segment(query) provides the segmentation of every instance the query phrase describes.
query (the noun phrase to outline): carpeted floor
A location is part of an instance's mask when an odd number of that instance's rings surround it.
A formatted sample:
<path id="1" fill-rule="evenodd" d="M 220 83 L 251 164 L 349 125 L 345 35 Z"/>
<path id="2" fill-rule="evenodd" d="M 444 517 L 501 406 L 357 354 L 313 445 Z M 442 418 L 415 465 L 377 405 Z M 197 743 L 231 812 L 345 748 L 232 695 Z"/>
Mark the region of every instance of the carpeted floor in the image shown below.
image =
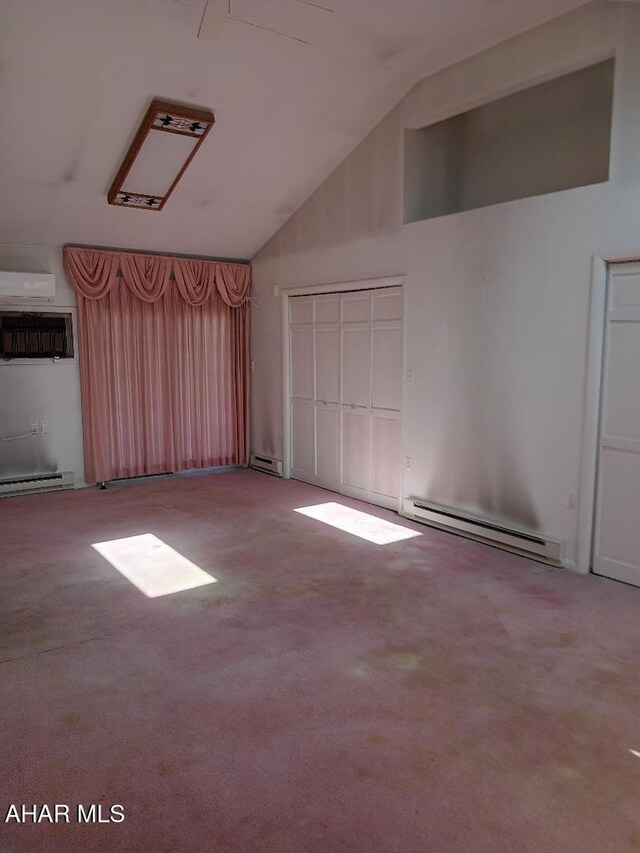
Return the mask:
<path id="1" fill-rule="evenodd" d="M 194 477 L 155 480 L 109 488 L 0 500 L 0 809 L 3 821 L 10 804 L 69 804 L 71 823 L 0 823 L 0 851 L 198 851 L 292 853 L 613 853 L 640 850 L 640 590 L 595 577 L 578 577 L 402 520 L 395 515 L 302 484 L 241 471 Z M 154 598 L 147 597 L 93 548 L 92 544 L 150 532 L 217 579 L 217 583 Z M 298 513 L 295 508 L 336 501 L 414 529 L 422 535 L 386 545 L 373 544 Z M 112 804 L 124 805 L 124 823 L 78 824 L 76 804 L 101 804 L 104 820 Z"/>

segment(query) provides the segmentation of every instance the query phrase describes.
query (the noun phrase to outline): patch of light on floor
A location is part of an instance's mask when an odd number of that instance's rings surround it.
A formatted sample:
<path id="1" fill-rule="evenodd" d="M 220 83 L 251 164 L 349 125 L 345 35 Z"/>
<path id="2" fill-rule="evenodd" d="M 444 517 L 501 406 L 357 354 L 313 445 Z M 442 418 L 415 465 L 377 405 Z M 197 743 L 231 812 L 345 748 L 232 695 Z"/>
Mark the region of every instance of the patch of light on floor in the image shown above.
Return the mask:
<path id="1" fill-rule="evenodd" d="M 148 597 L 158 597 L 217 582 L 215 578 L 184 557 L 153 534 L 144 534 L 95 544 L 91 545 L 126 578 Z"/>
<path id="2" fill-rule="evenodd" d="M 629 749 L 630 753 L 636 757 L 640 758 L 640 751 L 635 751 L 637 750 Z"/>
<path id="3" fill-rule="evenodd" d="M 383 545 L 416 537 L 422 535 L 418 532 L 384 520 L 373 515 L 350 508 L 334 502 L 329 502 L 324 504 L 294 509 L 299 513 L 329 525 L 378 545 Z"/>

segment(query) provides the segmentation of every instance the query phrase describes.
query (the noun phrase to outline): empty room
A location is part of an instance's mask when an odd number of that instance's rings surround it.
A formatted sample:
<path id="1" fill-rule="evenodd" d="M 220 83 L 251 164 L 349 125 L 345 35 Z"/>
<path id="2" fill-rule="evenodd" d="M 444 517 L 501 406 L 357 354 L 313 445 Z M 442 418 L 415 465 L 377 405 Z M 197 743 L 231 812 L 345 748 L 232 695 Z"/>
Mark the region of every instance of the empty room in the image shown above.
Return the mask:
<path id="1" fill-rule="evenodd" d="M 0 25 L 0 853 L 116 853 L 625 853 L 640 850 L 640 2 L 538 0 L 1 0 Z"/>

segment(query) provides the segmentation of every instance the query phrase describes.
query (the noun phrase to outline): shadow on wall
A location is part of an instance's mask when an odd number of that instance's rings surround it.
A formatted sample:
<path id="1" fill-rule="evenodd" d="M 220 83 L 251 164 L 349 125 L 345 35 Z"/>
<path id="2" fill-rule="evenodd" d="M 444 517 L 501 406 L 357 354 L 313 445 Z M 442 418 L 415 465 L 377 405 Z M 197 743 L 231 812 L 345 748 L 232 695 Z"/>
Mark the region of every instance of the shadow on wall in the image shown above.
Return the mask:
<path id="1" fill-rule="evenodd" d="M 444 296 L 440 309 L 446 315 L 456 317 L 455 336 L 443 323 L 440 356 L 432 362 L 432 386 L 434 398 L 440 402 L 431 413 L 428 471 L 428 478 L 421 496 L 442 504 L 471 511 L 532 530 L 539 530 L 540 522 L 534 506 L 519 446 L 523 432 L 528 426 L 519 415 L 522 394 L 526 393 L 519 376 L 517 352 L 517 328 L 500 316 L 501 312 L 513 312 L 515 307 L 503 292 L 491 293 L 491 286 L 473 291 L 461 287 L 457 293 Z"/>
<path id="2" fill-rule="evenodd" d="M 252 382 L 253 414 L 253 436 L 260 436 L 261 446 L 250 448 L 255 452 L 260 452 L 275 458 L 280 458 L 281 453 L 279 449 L 280 443 L 277 437 L 273 408 L 271 401 L 272 392 L 268 382 Z M 258 412 L 260 421 L 258 424 Z"/>
<path id="3" fill-rule="evenodd" d="M 10 478 L 35 474 L 46 474 L 58 472 L 58 464 L 54 461 L 53 457 L 42 436 L 34 436 L 23 439 L 0 442 L 0 479 Z M 0 438 L 5 437 L 3 432 Z"/>
<path id="4" fill-rule="evenodd" d="M 462 407 L 466 411 L 462 416 L 464 423 L 447 428 L 446 419 L 442 420 L 440 438 L 433 443 L 429 465 L 430 476 L 425 498 L 460 509 L 466 509 L 499 520 L 507 521 L 531 530 L 538 530 L 540 525 L 518 457 L 509 421 L 509 410 L 505 402 L 500 411 L 492 405 L 490 417 L 483 417 L 482 407 L 487 408 L 487 403 L 480 403 L 480 408 L 474 406 L 473 398 L 468 398 Z"/>
<path id="5" fill-rule="evenodd" d="M 40 422 L 41 417 L 38 411 L 25 414 L 16 406 L 16 398 L 22 387 L 20 377 L 11 373 L 2 373 L 2 386 L 0 390 L 0 439 L 6 439 L 15 436 L 26 436 L 10 440 L 0 440 L 0 479 L 33 474 L 55 473 L 59 468 L 51 452 L 51 434 L 28 435 L 31 422 Z M 13 371 L 13 367 L 4 367 L 0 370 Z"/>
<path id="6" fill-rule="evenodd" d="M 286 255 L 294 255 L 351 243 L 360 239 L 388 234 L 399 230 L 402 223 L 400 180 L 399 168 L 402 161 L 397 132 L 398 120 L 395 109 L 361 142 L 259 253 L 260 260 Z"/>

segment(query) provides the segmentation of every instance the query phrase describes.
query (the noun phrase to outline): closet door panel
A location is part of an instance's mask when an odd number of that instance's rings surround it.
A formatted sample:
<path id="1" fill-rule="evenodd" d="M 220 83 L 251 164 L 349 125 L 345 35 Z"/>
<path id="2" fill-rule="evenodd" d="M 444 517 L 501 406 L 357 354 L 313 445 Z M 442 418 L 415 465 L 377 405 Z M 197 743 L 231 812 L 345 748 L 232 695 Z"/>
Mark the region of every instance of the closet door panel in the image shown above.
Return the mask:
<path id="1" fill-rule="evenodd" d="M 368 292 L 344 294 L 341 297 L 341 320 L 343 324 L 352 323 L 368 323 L 370 320 L 371 302 L 371 298 Z"/>
<path id="2" fill-rule="evenodd" d="M 338 293 L 334 295 L 320 296 L 314 297 L 314 320 L 315 324 L 330 323 L 338 324 L 340 320 L 340 297 Z"/>
<path id="3" fill-rule="evenodd" d="M 313 396 L 314 359 L 313 346 L 313 331 L 312 326 L 306 327 L 292 327 L 290 335 L 291 347 L 291 397 L 311 400 Z"/>
<path id="4" fill-rule="evenodd" d="M 291 406 L 292 458 L 292 473 L 295 478 L 310 480 L 315 474 L 315 444 L 314 407 L 311 401 L 293 399 Z"/>
<path id="5" fill-rule="evenodd" d="M 370 331 L 368 325 L 363 326 L 359 325 L 342 327 L 342 405 L 368 408 L 370 404 Z"/>
<path id="6" fill-rule="evenodd" d="M 370 488 L 371 492 L 393 498 L 399 497 L 400 478 L 400 416 L 393 413 L 380 413 L 372 412 L 371 418 L 370 481 Z"/>
<path id="7" fill-rule="evenodd" d="M 319 297 L 315 307 L 316 322 L 314 327 L 315 347 L 315 406 L 316 428 L 316 481 L 318 485 L 335 490 L 339 489 L 340 433 L 340 415 L 339 411 L 340 389 L 340 335 L 338 322 L 328 322 L 339 320 L 339 299 L 334 297 L 330 299 Z"/>
<path id="8" fill-rule="evenodd" d="M 375 321 L 401 320 L 403 313 L 403 303 L 401 291 L 394 289 L 382 290 L 378 293 L 374 292 L 372 295 L 372 320 Z"/>
<path id="9" fill-rule="evenodd" d="M 338 489 L 339 485 L 340 467 L 340 415 L 338 407 L 331 409 L 316 407 L 316 469 L 318 484 L 328 488 Z"/>
<path id="10" fill-rule="evenodd" d="M 338 327 L 316 328 L 314 332 L 315 338 L 315 369 L 316 381 L 315 400 L 321 403 L 330 403 L 337 404 L 339 400 L 340 376 L 339 370 L 340 366 L 340 339 Z"/>
<path id="11" fill-rule="evenodd" d="M 368 468 L 369 418 L 368 413 L 364 412 L 342 411 L 342 447 L 341 486 L 346 487 L 368 490 Z"/>
<path id="12" fill-rule="evenodd" d="M 371 405 L 375 408 L 399 411 L 401 407 L 402 379 L 402 330 L 400 325 L 383 325 L 372 328 L 372 394 Z"/>
<path id="13" fill-rule="evenodd" d="M 313 312 L 314 306 L 312 297 L 296 297 L 290 300 L 290 324 L 311 324 L 313 321 Z"/>

